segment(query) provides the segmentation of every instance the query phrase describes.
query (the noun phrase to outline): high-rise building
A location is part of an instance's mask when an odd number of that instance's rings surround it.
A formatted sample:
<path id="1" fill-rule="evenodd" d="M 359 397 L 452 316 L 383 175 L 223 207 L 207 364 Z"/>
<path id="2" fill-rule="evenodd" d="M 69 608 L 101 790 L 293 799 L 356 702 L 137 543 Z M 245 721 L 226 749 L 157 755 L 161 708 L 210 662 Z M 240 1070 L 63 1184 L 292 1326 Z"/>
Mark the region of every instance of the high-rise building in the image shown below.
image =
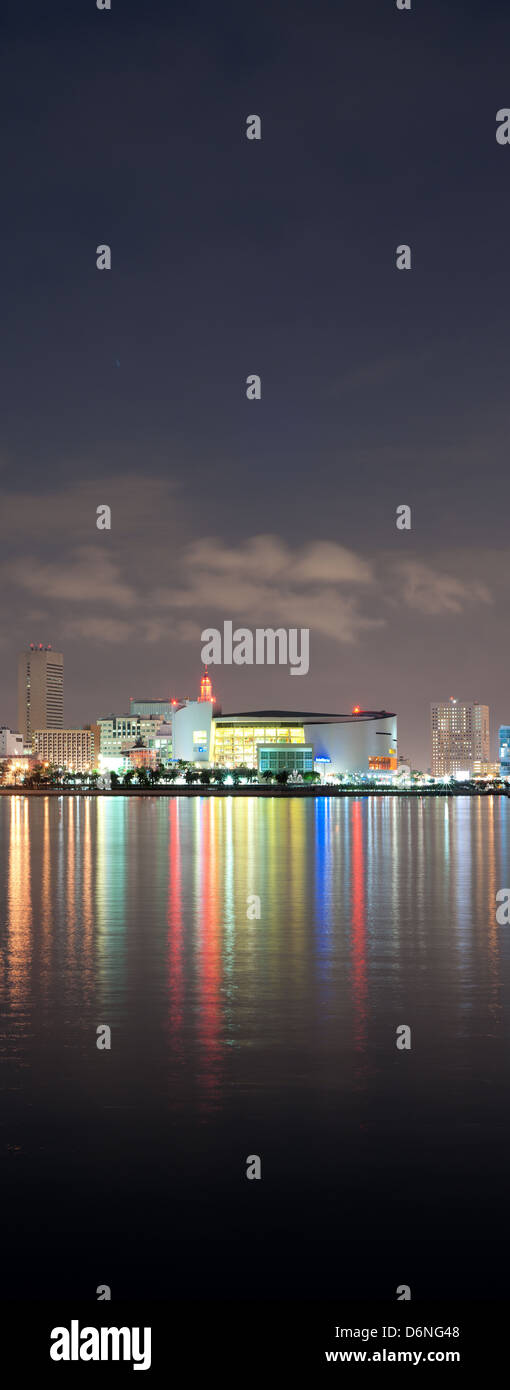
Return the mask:
<path id="1" fill-rule="evenodd" d="M 489 707 L 478 702 L 464 702 L 451 697 L 446 701 L 434 702 L 431 706 L 432 770 L 433 776 L 446 776 L 464 773 L 472 776 L 476 765 L 488 764 L 490 760 L 490 736 Z"/>
<path id="2" fill-rule="evenodd" d="M 505 726 L 500 726 L 499 731 L 499 769 L 502 777 L 510 777 L 510 725 Z"/>
<path id="3" fill-rule="evenodd" d="M 36 729 L 61 729 L 63 725 L 63 671 L 64 659 L 62 653 L 56 652 L 49 645 L 32 645 L 18 656 L 18 725 L 26 747 L 32 748 L 33 734 Z"/>

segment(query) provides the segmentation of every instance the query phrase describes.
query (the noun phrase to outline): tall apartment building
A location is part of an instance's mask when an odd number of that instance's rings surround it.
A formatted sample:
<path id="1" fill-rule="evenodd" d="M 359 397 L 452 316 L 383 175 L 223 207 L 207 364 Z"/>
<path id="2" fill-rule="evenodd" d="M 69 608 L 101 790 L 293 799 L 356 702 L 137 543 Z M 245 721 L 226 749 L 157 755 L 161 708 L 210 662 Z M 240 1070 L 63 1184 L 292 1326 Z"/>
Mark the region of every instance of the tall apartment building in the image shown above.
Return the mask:
<path id="1" fill-rule="evenodd" d="M 35 729 L 61 729 L 63 725 L 63 671 L 64 659 L 62 653 L 56 652 L 49 646 L 31 644 L 29 648 L 20 654 L 18 660 L 18 728 L 22 734 L 25 746 L 31 748 Z"/>
<path id="2" fill-rule="evenodd" d="M 434 702 L 431 706 L 432 770 L 433 776 L 446 776 L 461 773 L 471 774 L 490 761 L 490 736 L 489 707 L 476 702 L 465 702 L 451 697 L 448 701 Z"/>
<path id="3" fill-rule="evenodd" d="M 33 732 L 33 745 L 36 756 L 42 762 L 48 762 L 75 772 L 88 771 L 94 766 L 93 753 L 93 735 L 90 730 L 74 729 L 64 730 L 38 729 Z"/>

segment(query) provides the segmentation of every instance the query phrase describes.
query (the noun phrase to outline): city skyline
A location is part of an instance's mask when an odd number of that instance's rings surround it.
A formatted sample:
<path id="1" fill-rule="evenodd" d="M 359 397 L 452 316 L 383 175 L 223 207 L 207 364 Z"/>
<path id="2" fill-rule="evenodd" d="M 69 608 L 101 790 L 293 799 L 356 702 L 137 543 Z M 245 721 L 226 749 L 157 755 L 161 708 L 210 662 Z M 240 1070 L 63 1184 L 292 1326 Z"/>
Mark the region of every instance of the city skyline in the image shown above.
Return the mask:
<path id="1" fill-rule="evenodd" d="M 73 750 L 72 764 L 88 766 L 94 754 L 94 738 L 99 739 L 95 753 L 113 754 L 121 738 L 143 738 L 160 721 L 171 737 L 174 711 L 190 704 L 190 712 L 203 704 L 210 705 L 214 727 L 230 716 L 248 720 L 253 711 L 246 709 L 223 711 L 215 693 L 207 665 L 203 666 L 198 695 L 194 698 L 182 693 L 178 696 L 129 697 L 129 709 L 119 703 L 113 710 L 89 713 L 86 722 L 80 725 L 67 721 L 64 730 L 64 656 L 50 644 L 30 643 L 28 648 L 18 654 L 18 725 L 0 725 L 11 742 L 17 731 L 22 729 L 25 748 L 33 746 L 33 752 L 53 762 L 66 762 L 66 750 Z M 451 695 L 448 700 L 432 701 L 430 707 L 430 761 L 420 767 L 399 742 L 397 758 L 396 725 L 394 731 L 394 769 L 399 762 L 437 777 L 456 776 L 463 772 L 470 776 L 487 774 L 501 761 L 501 771 L 507 771 L 507 752 L 501 745 L 508 731 L 508 725 L 492 725 L 489 706 L 478 701 L 464 701 Z M 301 708 L 287 707 L 288 714 L 304 721 L 372 717 L 373 712 L 357 705 L 349 711 L 303 713 Z M 112 722 L 119 725 L 118 731 L 106 737 L 104 730 Z M 46 720 L 31 717 L 34 708 L 50 715 Z M 79 734 L 89 729 L 96 730 L 88 744 Z M 267 715 L 266 724 L 271 722 L 271 710 L 258 710 L 257 718 Z M 174 750 L 174 756 L 189 757 L 191 753 Z M 213 754 L 200 747 L 201 760 Z M 55 733 L 64 731 L 65 739 L 58 740 Z M 380 771 L 389 771 L 383 758 Z M 372 768 L 378 766 L 372 749 Z M 276 668 L 269 664 L 268 674 Z M 205 732 L 199 741 L 205 742 Z"/>
<path id="2" fill-rule="evenodd" d="M 429 703 L 429 759 L 421 765 L 422 772 L 430 768 L 436 776 L 446 771 L 472 770 L 473 759 L 489 762 L 499 761 L 499 731 L 506 726 L 501 722 L 493 721 L 489 706 L 479 701 L 466 701 L 450 695 L 447 700 L 434 700 Z M 32 730 L 66 729 L 70 731 L 82 729 L 113 714 L 131 717 L 132 712 L 149 713 L 149 706 L 159 706 L 167 713 L 174 706 L 191 698 L 185 693 L 149 696 L 147 690 L 144 697 L 129 696 L 128 700 L 118 700 L 110 710 L 89 709 L 82 723 L 73 723 L 72 719 L 65 717 L 63 672 L 64 668 L 63 654 L 55 650 L 53 644 L 32 643 L 18 654 L 18 690 L 17 723 L 0 720 L 0 724 L 14 732 L 22 732 L 26 745 L 31 741 L 26 736 L 30 714 L 23 716 L 26 698 L 25 689 L 27 661 L 32 655 L 32 663 L 51 663 L 53 687 L 49 699 L 53 702 L 57 699 L 60 712 L 60 722 L 55 722 L 55 710 L 53 720 L 49 718 L 32 721 Z M 460 752 L 456 746 L 450 768 L 442 765 L 450 756 L 446 749 L 442 758 L 435 749 L 435 742 L 439 736 L 433 729 L 438 727 L 438 712 L 442 712 L 451 726 L 450 737 L 457 737 L 457 730 L 453 728 L 452 720 L 459 717 L 458 711 L 479 709 L 486 712 L 486 724 L 481 743 L 468 754 L 463 744 Z M 199 700 L 212 698 L 215 708 L 218 701 L 212 691 L 212 684 L 205 665 L 202 669 Z M 48 697 L 41 674 L 32 677 L 32 685 L 36 687 L 37 697 L 37 710 L 41 712 Z M 408 759 L 414 768 L 421 766 L 407 747 L 403 753 L 402 741 L 399 735 L 399 757 Z M 334 710 L 335 715 L 346 716 L 359 712 L 363 713 L 367 707 L 356 705 L 350 710 Z M 271 665 L 264 667 L 268 677 L 268 689 L 271 690 L 271 677 L 279 668 Z M 59 666 L 59 678 L 58 693 L 55 693 L 56 662 Z M 298 711 L 303 708 L 303 701 L 300 706 L 287 705 L 289 712 Z M 215 668 L 219 673 L 224 667 L 219 662 Z M 178 680 L 174 685 L 174 692 L 178 685 Z M 467 754 L 462 758 L 461 751 Z"/>

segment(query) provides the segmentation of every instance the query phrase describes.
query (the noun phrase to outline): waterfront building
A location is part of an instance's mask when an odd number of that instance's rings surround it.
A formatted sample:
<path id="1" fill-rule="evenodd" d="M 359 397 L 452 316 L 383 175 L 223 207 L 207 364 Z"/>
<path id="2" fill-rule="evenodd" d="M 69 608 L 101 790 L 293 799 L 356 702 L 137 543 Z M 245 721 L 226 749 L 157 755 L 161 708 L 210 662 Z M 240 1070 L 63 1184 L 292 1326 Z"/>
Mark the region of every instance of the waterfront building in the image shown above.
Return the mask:
<path id="1" fill-rule="evenodd" d="M 93 765 L 92 750 L 92 735 L 90 730 L 80 729 L 59 729 L 44 728 L 33 731 L 33 747 L 36 758 L 40 761 L 54 764 L 58 767 L 75 772 L 90 771 Z"/>
<path id="2" fill-rule="evenodd" d="M 265 744 L 257 744 L 257 763 L 258 771 L 261 775 L 268 770 L 274 774 L 282 771 L 295 772 L 302 774 L 314 771 L 314 763 L 313 748 L 311 744 L 299 743 L 282 744 L 278 743 Z"/>
<path id="3" fill-rule="evenodd" d="M 214 720 L 213 739 L 211 761 L 218 766 L 234 767 L 241 764 L 255 769 L 258 763 L 257 750 L 259 745 L 265 746 L 281 744 L 289 747 L 293 745 L 304 745 L 305 737 L 302 717 L 297 713 L 284 716 L 283 712 L 274 712 L 268 711 L 266 715 L 261 712 L 232 714 L 223 716 Z"/>
<path id="4" fill-rule="evenodd" d="M 18 660 L 18 725 L 26 748 L 32 748 L 34 729 L 63 729 L 63 669 L 64 661 L 62 653 L 53 651 L 50 645 L 45 646 L 30 644 L 29 648 L 20 654 Z"/>
<path id="5" fill-rule="evenodd" d="M 451 697 L 446 701 L 433 702 L 431 706 L 432 768 L 433 776 L 453 776 L 460 774 L 473 775 L 475 762 L 488 765 L 490 758 L 490 727 L 488 706 L 475 702 L 467 702 Z"/>
<path id="6" fill-rule="evenodd" d="M 288 751 L 305 746 L 313 748 L 314 762 L 328 767 L 328 775 L 361 773 L 391 776 L 397 769 L 397 719 L 395 714 L 384 711 L 364 711 L 357 708 L 349 715 L 273 710 L 227 714 L 214 718 L 211 743 L 211 760 L 214 764 L 232 767 L 242 764 L 258 768 L 258 746 L 286 746 Z"/>
<path id="7" fill-rule="evenodd" d="M 506 777 L 510 777 L 510 725 L 505 726 L 500 726 L 499 731 L 499 768 L 501 776 Z"/>
<path id="8" fill-rule="evenodd" d="M 163 721 L 162 716 L 146 717 L 139 715 L 111 714 L 97 720 L 99 731 L 100 754 L 102 758 L 118 758 L 124 750 L 122 746 L 133 744 L 140 738 L 149 749 L 154 749 L 157 732 Z"/>
<path id="9" fill-rule="evenodd" d="M 500 766 L 499 762 L 489 761 L 483 761 L 476 758 L 473 763 L 473 777 L 495 777 L 500 775 Z"/>
<path id="10" fill-rule="evenodd" d="M 151 768 L 156 766 L 156 753 L 154 749 L 149 749 L 140 738 L 131 749 L 128 754 L 128 759 L 130 767 L 137 769 L 141 767 Z"/>
<path id="11" fill-rule="evenodd" d="M 159 725 L 155 738 L 155 742 L 156 760 L 164 765 L 170 764 L 172 760 L 173 748 L 173 731 L 171 722 L 165 722 Z"/>
<path id="12" fill-rule="evenodd" d="M 22 757 L 24 749 L 22 734 L 5 727 L 0 727 L 0 759 L 16 757 Z"/>
<path id="13" fill-rule="evenodd" d="M 207 765 L 212 759 L 211 749 L 212 745 L 212 724 L 213 706 L 210 700 L 187 701 L 174 710 L 172 718 L 172 757 L 174 761 L 184 760 L 200 765 Z"/>
<path id="14" fill-rule="evenodd" d="M 84 724 L 83 729 L 91 731 L 91 752 L 92 766 L 97 769 L 100 752 L 100 733 L 99 726 L 96 722 L 92 724 Z"/>

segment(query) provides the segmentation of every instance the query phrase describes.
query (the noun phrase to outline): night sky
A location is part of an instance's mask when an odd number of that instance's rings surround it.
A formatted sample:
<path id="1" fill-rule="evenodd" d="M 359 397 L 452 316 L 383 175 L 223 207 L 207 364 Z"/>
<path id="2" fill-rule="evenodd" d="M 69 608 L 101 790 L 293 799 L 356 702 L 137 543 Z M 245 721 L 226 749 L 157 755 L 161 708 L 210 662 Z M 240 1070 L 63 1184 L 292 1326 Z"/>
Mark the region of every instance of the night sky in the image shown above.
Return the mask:
<path id="1" fill-rule="evenodd" d="M 93 0 L 3 0 L 0 37 L 2 213 L 0 723 L 16 726 L 16 653 L 30 641 L 54 644 L 65 655 L 65 724 L 78 725 L 138 699 L 198 693 L 202 628 L 221 625 L 310 627 L 310 672 L 293 678 L 285 667 L 216 667 L 210 672 L 224 711 L 269 706 L 347 712 L 355 705 L 398 712 L 400 753 L 429 766 L 429 702 L 450 695 L 490 703 L 492 729 L 510 720 L 508 643 L 510 146 L 496 142 L 496 111 L 510 105 L 510 11 L 505 0 L 412 0 L 412 12 L 399 12 L 393 0 L 319 0 L 247 4 L 160 0 L 112 0 L 112 12 L 99 12 Z M 404 242 L 412 248 L 412 271 L 397 271 L 394 250 Z M 112 247 L 112 271 L 96 270 L 96 246 Z M 246 140 L 246 117 L 262 117 L 262 141 Z M 112 506 L 112 531 L 96 529 L 96 507 Z M 261 375 L 262 400 L 246 400 L 246 377 Z M 412 506 L 412 530 L 396 528 L 396 507 Z"/>

